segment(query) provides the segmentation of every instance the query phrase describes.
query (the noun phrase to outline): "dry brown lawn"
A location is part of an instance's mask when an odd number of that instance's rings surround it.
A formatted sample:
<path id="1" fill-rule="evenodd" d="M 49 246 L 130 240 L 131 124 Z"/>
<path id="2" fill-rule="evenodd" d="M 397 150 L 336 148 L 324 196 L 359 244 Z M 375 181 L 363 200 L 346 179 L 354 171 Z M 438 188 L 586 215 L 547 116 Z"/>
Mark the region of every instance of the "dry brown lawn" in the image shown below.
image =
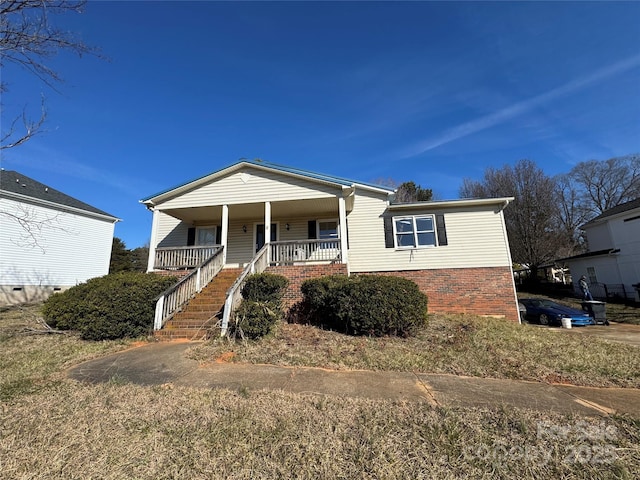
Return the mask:
<path id="1" fill-rule="evenodd" d="M 24 328 L 37 326 L 35 310 L 0 310 L 0 479 L 285 479 L 415 479 L 438 478 L 532 479 L 545 478 L 588 479 L 636 479 L 640 474 L 640 419 L 629 417 L 586 418 L 500 407 L 489 409 L 435 408 L 427 404 L 292 394 L 279 391 L 240 391 L 182 388 L 170 386 L 148 387 L 122 383 L 117 377 L 102 385 L 84 385 L 65 378 L 64 369 L 82 360 L 126 347 L 126 342 L 85 342 L 73 335 L 24 335 Z M 350 366 L 344 359 L 370 349 L 370 339 L 360 339 L 336 352 L 340 342 L 324 348 L 323 352 L 332 352 L 329 362 L 344 369 Z M 444 343 L 439 355 L 448 358 L 444 346 L 473 344 L 464 339 L 475 326 L 462 323 L 456 338 L 448 329 L 431 332 Z M 322 332 L 310 337 L 311 327 L 290 326 L 306 342 L 323 342 Z M 387 347 L 374 343 L 375 348 L 398 349 L 390 339 Z M 383 361 L 369 354 L 372 364 Z"/>
<path id="2" fill-rule="evenodd" d="M 216 339 L 191 350 L 192 358 L 207 360 L 223 357 L 228 361 L 342 369 L 388 370 L 454 374 L 471 376 L 571 383 L 576 385 L 599 386 L 640 387 L 640 351 L 637 347 L 579 335 L 564 335 L 556 329 L 543 329 L 528 325 L 520 325 L 496 319 L 448 315 L 430 315 L 428 327 L 414 338 L 382 338 L 354 337 L 324 330 L 308 325 L 282 324 L 273 335 L 258 342 L 232 343 L 225 339 Z"/>

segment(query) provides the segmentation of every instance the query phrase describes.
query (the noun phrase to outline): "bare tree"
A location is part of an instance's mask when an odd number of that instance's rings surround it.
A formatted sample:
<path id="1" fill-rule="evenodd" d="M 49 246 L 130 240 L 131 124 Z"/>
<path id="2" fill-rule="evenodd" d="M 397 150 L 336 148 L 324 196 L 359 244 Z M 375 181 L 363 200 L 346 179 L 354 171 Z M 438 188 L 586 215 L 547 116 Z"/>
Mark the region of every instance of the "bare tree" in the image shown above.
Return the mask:
<path id="1" fill-rule="evenodd" d="M 86 45 L 70 32 L 59 29 L 52 24 L 51 19 L 53 15 L 68 13 L 81 13 L 86 1 L 56 0 L 1 0 L 0 5 L 0 69 L 10 63 L 20 66 L 38 78 L 45 84 L 55 90 L 55 85 L 62 81 L 62 77 L 54 70 L 47 65 L 47 61 L 62 51 L 72 52 L 80 56 L 88 53 L 97 55 L 97 50 Z M 16 147 L 26 142 L 40 130 L 46 119 L 46 111 L 42 100 L 41 116 L 36 120 L 30 119 L 26 112 L 26 108 L 14 119 L 0 136 L 0 150 Z M 0 95 L 9 91 L 9 86 L 4 77 L 0 84 Z"/>
<path id="2" fill-rule="evenodd" d="M 555 199 L 556 181 L 549 177 L 531 160 L 520 160 L 514 167 L 507 165 L 499 169 L 489 168 L 485 171 L 484 178 L 480 181 L 465 179 L 460 190 L 460 196 L 464 198 L 478 198 L 512 196 L 514 200 L 504 213 L 513 262 L 529 265 L 533 278 L 536 278 L 538 267 L 553 260 L 564 246 L 565 239 L 558 235 L 557 208 Z"/>
<path id="3" fill-rule="evenodd" d="M 592 217 L 590 210 L 586 205 L 575 181 L 567 174 L 556 176 L 556 183 L 557 219 L 559 230 L 559 234 L 565 237 L 567 246 L 567 250 L 562 256 L 567 257 L 585 250 L 586 246 L 580 227 Z"/>
<path id="4" fill-rule="evenodd" d="M 640 154 L 632 154 L 620 157 L 616 157 L 603 161 L 592 160 L 579 163 L 568 173 L 568 180 L 573 183 L 573 187 L 577 192 L 582 205 L 592 217 L 620 204 L 640 197 Z"/>

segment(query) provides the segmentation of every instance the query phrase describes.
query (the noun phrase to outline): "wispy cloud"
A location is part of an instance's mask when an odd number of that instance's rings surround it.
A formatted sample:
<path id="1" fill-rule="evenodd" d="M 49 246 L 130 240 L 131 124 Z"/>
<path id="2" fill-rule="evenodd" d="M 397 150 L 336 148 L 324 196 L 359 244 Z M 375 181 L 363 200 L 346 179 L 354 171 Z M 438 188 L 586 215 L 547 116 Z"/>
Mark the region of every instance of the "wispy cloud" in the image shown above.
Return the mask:
<path id="1" fill-rule="evenodd" d="M 404 153 L 405 158 L 416 156 L 475 133 L 485 130 L 505 122 L 561 97 L 572 94 L 574 92 L 600 82 L 608 78 L 619 75 L 640 65 L 640 55 L 636 55 L 600 69 L 589 75 L 571 81 L 561 86 L 531 98 L 517 103 L 491 114 L 480 117 L 447 130 L 441 135 L 430 138 L 413 146 Z"/>
<path id="2" fill-rule="evenodd" d="M 117 189 L 131 195 L 137 196 L 141 195 L 141 188 L 140 181 L 131 179 L 120 173 L 116 173 L 81 162 L 44 145 L 33 142 L 24 145 L 20 152 L 12 152 L 11 157 L 3 160 L 5 168 L 19 168 L 23 166 L 42 171 L 51 172 L 82 180 L 88 181 L 98 184 Z"/>

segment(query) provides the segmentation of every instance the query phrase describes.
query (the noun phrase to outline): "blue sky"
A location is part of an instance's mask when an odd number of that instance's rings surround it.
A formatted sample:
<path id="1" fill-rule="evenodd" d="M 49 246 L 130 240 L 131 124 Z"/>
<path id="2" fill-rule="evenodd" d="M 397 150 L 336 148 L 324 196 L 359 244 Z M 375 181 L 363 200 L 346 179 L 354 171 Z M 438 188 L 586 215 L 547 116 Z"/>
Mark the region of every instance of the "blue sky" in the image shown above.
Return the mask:
<path id="1" fill-rule="evenodd" d="M 6 66 L 1 75 L 11 90 L 3 96 L 3 126 L 24 108 L 37 118 L 41 95 L 45 95 L 48 114 L 45 132 L 20 147 L 3 152 L 2 168 L 14 169 L 121 218 L 115 233 L 132 249 L 149 240 L 151 216 L 138 201 L 146 196 L 227 166 L 242 158 L 253 158 L 364 181 L 392 178 L 398 181 L 412 180 L 434 190 L 439 199 L 457 198 L 463 177 L 480 179 L 485 169 L 532 158 L 549 176 L 569 171 L 578 162 L 640 152 L 640 3 L 588 2 L 467 2 L 350 3 L 90 2 L 84 14 L 56 18 L 56 24 L 78 33 L 86 43 L 99 47 L 108 60 L 59 54 L 51 64 L 66 79 L 55 92 L 16 67 Z"/>

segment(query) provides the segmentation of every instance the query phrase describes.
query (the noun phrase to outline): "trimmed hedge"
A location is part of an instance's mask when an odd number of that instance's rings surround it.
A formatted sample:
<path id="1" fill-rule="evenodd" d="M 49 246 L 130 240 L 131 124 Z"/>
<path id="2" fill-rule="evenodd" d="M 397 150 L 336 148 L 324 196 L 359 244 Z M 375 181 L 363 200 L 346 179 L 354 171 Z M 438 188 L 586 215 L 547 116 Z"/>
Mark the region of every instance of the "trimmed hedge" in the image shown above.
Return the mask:
<path id="1" fill-rule="evenodd" d="M 303 297 L 303 303 L 307 306 L 311 316 L 311 322 L 319 326 L 337 331 L 346 332 L 346 325 L 339 316 L 339 305 L 345 295 L 347 295 L 346 286 L 350 283 L 350 278 L 345 275 L 330 275 L 304 281 L 301 286 L 301 290 Z"/>
<path id="2" fill-rule="evenodd" d="M 269 273 L 260 273 L 248 277 L 242 290 L 243 301 L 234 314 L 234 320 L 230 326 L 230 335 L 235 336 L 239 334 L 245 338 L 258 339 L 270 333 L 278 322 L 283 316 L 282 300 L 289 282 L 287 278 L 283 276 Z"/>
<path id="3" fill-rule="evenodd" d="M 135 272 L 122 272 L 92 279 L 68 290 L 51 296 L 44 304 L 42 310 L 43 315 L 49 325 L 62 330 L 78 330 L 81 334 L 81 338 L 88 340 L 102 340 L 128 337 L 133 338 L 151 334 L 155 308 L 155 298 L 166 289 L 176 282 L 175 278 Z"/>
<path id="4" fill-rule="evenodd" d="M 312 314 L 313 323 L 356 335 L 385 336 L 383 335 L 406 336 L 414 335 L 427 324 L 427 298 L 413 281 L 398 277 L 371 275 L 349 277 L 339 276 L 329 276 L 305 281 L 301 288 L 304 300 Z"/>
<path id="5" fill-rule="evenodd" d="M 255 340 L 267 335 L 272 331 L 278 321 L 282 316 L 281 311 L 275 308 L 273 304 L 269 302 L 260 302 L 244 300 L 235 313 L 235 320 L 231 334 L 240 334 L 246 338 Z"/>
<path id="6" fill-rule="evenodd" d="M 261 273 L 249 276 L 246 281 L 241 292 L 243 298 L 249 301 L 260 302 L 269 302 L 281 304 L 284 293 L 289 283 L 288 279 L 281 275 L 266 273 Z"/>

